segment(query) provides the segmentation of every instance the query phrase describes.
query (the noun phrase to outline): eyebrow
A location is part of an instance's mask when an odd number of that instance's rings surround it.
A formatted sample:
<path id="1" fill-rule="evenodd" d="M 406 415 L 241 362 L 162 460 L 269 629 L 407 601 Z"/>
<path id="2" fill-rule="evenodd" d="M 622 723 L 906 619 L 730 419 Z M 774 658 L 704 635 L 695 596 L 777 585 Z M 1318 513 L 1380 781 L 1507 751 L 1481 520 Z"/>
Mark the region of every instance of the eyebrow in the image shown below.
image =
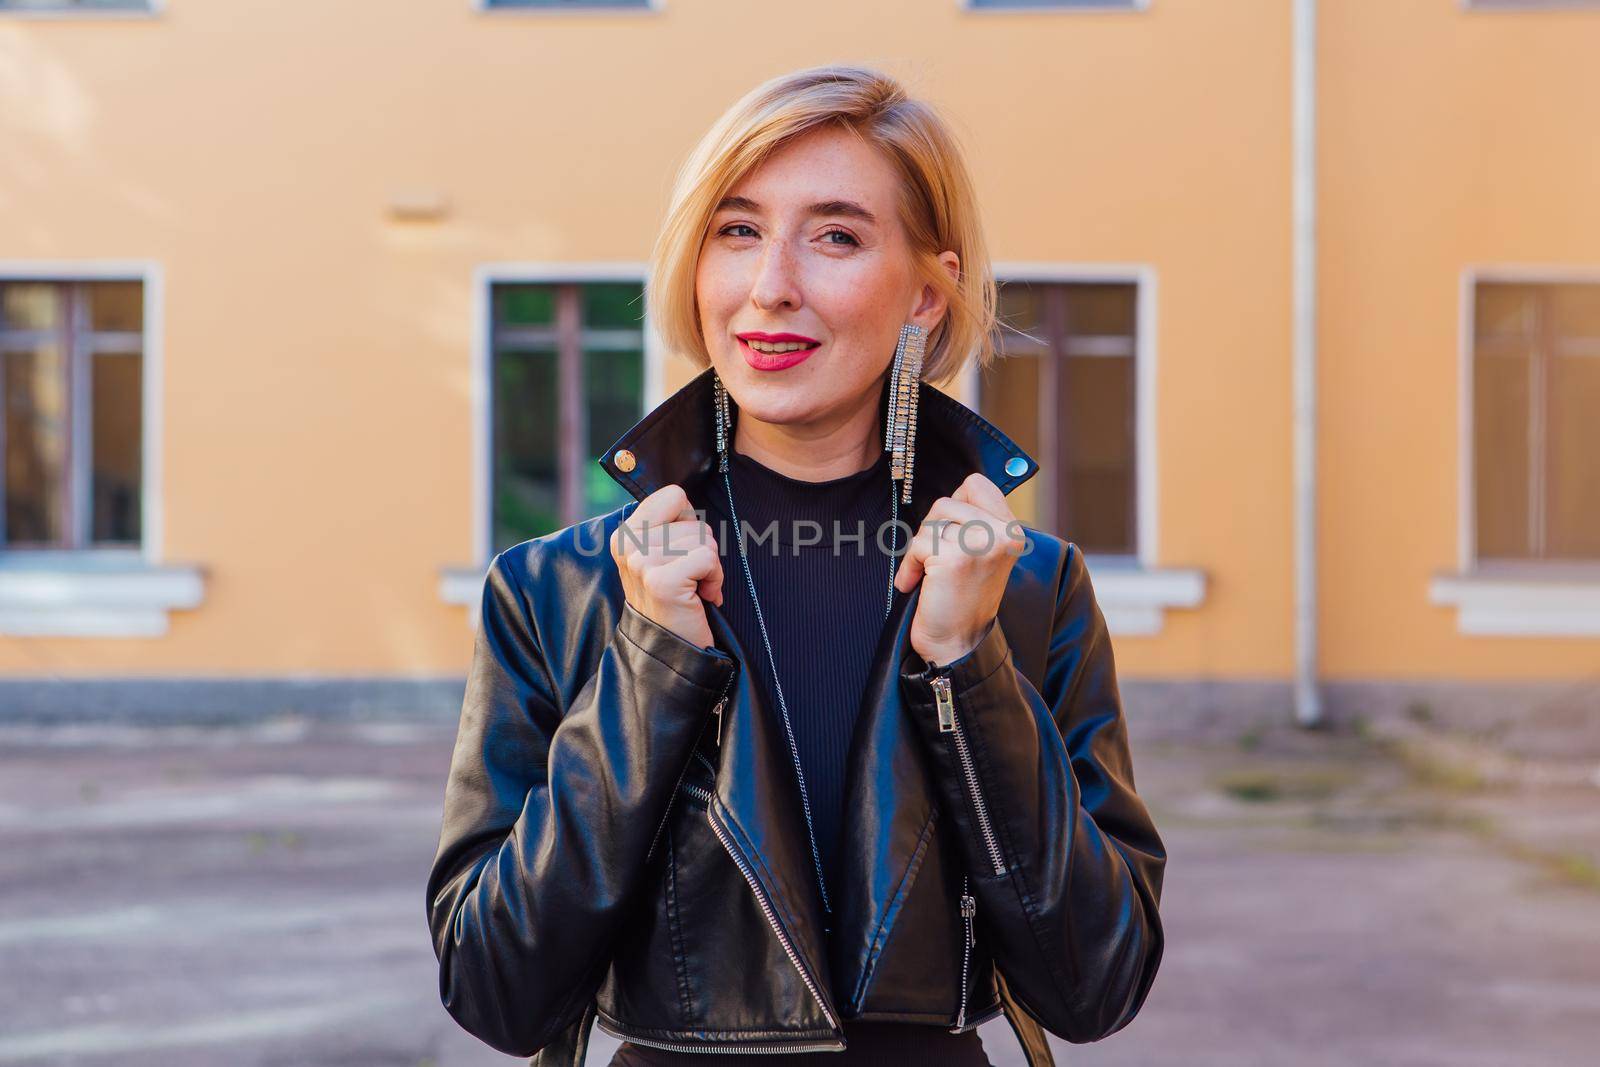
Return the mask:
<path id="1" fill-rule="evenodd" d="M 879 221 L 874 214 L 858 203 L 848 200 L 835 199 L 816 202 L 810 205 L 807 210 L 809 216 L 843 216 L 858 219 L 870 224 L 875 224 Z M 761 210 L 760 205 L 750 198 L 741 196 L 730 196 L 722 199 L 717 206 L 716 211 L 737 210 L 757 212 Z"/>

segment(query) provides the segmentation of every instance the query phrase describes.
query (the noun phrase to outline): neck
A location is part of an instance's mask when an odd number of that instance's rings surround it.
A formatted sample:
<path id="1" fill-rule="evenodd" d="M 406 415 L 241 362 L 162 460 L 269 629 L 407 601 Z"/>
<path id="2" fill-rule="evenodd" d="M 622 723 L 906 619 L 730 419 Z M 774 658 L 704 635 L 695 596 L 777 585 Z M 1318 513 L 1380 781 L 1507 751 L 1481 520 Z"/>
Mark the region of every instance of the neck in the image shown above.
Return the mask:
<path id="1" fill-rule="evenodd" d="M 850 475 L 871 466 L 883 450 L 881 421 L 878 400 L 880 388 L 875 386 L 864 401 L 844 413 L 805 423 L 765 423 L 740 411 L 735 421 L 733 449 L 786 476 L 803 481 L 823 481 Z"/>

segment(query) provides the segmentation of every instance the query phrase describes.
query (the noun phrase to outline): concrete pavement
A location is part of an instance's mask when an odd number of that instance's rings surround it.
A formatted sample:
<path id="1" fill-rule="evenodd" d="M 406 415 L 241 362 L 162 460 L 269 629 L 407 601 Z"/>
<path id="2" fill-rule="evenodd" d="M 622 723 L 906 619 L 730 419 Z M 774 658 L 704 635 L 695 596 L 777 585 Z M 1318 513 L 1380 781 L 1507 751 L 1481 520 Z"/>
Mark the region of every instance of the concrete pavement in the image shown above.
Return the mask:
<path id="1" fill-rule="evenodd" d="M 441 723 L 316 723 L 290 719 L 240 729 L 0 728 L 0 1065 L 271 1065 L 452 1067 L 512 1063 L 462 1033 L 440 1007 L 422 903 L 453 731 Z M 1373 739 L 1265 728 L 1228 738 L 1135 737 L 1135 769 L 1171 851 L 1163 904 L 1169 940 L 1162 971 L 1142 1015 L 1126 1030 L 1095 1046 L 1058 1046 L 1062 1064 L 1578 1064 L 1600 1047 L 1600 890 L 1581 865 L 1505 837 L 1500 824 L 1541 827 L 1540 805 L 1551 803 L 1576 837 L 1593 830 L 1600 794 L 1498 794 L 1427 780 Z M 1008 1026 L 997 1019 L 981 1032 L 996 1065 L 1022 1063 Z M 615 1043 L 596 1030 L 590 1063 L 605 1064 Z"/>

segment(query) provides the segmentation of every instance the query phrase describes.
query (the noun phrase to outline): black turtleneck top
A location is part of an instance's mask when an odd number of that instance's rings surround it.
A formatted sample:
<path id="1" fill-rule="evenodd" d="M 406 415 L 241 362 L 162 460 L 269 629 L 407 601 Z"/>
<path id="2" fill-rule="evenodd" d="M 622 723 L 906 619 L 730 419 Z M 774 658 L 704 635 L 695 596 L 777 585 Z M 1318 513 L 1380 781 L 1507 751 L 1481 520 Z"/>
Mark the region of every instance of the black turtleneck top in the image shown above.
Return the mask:
<path id="1" fill-rule="evenodd" d="M 739 452 L 732 452 L 728 474 L 739 524 L 734 524 L 721 474 L 712 473 L 702 504 L 720 552 L 724 576 L 724 612 L 779 729 L 782 716 L 756 611 L 734 537 L 736 529 L 746 529 L 745 550 L 792 727 L 829 899 L 838 902 L 836 854 L 845 805 L 844 773 L 854 725 L 886 614 L 895 551 L 902 554 L 909 534 L 903 526 L 892 532 L 890 463 L 887 451 L 864 471 L 812 483 L 788 477 Z M 921 1067 L 990 1067 L 976 1029 L 956 1036 L 934 1025 L 846 1021 L 844 1052 L 716 1055 L 717 1067 L 774 1067 L 792 1064 L 844 1067 L 915 1062 Z M 610 1067 L 706 1067 L 705 1054 L 667 1051 L 624 1041 Z M 899 520 L 910 523 L 907 507 Z"/>

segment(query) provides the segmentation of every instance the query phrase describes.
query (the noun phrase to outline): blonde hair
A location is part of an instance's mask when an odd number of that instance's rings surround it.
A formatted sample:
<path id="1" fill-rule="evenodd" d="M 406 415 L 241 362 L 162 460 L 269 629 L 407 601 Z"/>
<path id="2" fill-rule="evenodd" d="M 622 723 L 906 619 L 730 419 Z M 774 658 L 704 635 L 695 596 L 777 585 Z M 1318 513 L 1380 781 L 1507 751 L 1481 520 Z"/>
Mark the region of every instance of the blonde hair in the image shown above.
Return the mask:
<path id="1" fill-rule="evenodd" d="M 985 367 L 995 356 L 996 292 L 973 187 L 960 147 L 942 117 L 929 104 L 910 98 L 899 81 L 878 71 L 851 65 L 825 65 L 778 76 L 749 91 L 713 124 L 681 167 L 673 188 L 668 212 L 652 252 L 648 291 L 652 318 L 669 351 L 679 352 L 704 369 L 710 362 L 700 328 L 695 292 L 696 265 L 712 213 L 728 191 L 778 147 L 803 134 L 830 125 L 850 129 L 878 148 L 901 175 L 900 214 L 921 279 L 946 296 L 947 312 L 928 337 L 923 377 L 936 385 L 950 380 L 972 360 Z M 961 260 L 957 278 L 936 257 L 947 249 Z"/>

